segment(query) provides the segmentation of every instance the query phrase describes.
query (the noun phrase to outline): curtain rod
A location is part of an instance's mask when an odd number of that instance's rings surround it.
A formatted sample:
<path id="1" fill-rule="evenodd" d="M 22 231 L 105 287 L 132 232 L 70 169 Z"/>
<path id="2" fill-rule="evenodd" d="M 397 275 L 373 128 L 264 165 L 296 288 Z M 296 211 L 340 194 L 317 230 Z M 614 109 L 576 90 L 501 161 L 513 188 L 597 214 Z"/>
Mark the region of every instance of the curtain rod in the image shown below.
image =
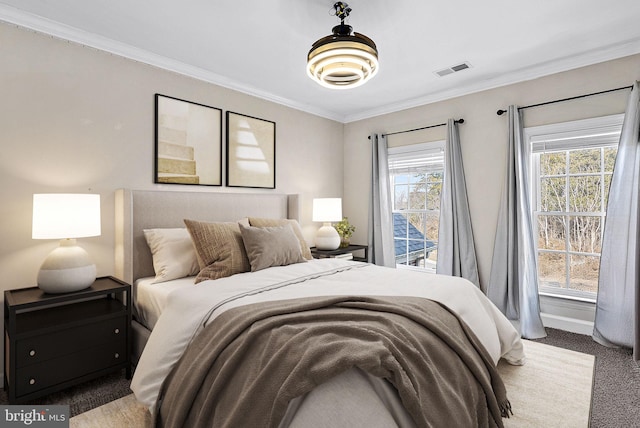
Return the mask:
<path id="1" fill-rule="evenodd" d="M 622 87 L 591 93 L 577 96 L 556 100 L 526 106 L 518 107 L 518 110 L 521 110 L 550 104 L 572 100 L 577 99 L 588 97 L 601 94 L 627 89 L 631 89 L 634 87 L 631 85 L 629 86 Z M 497 115 L 502 115 L 508 111 L 501 109 L 497 111 Z"/>
<path id="2" fill-rule="evenodd" d="M 447 123 L 442 123 L 440 124 L 432 125 L 413 129 L 384 134 L 381 135 L 384 136 L 395 135 L 398 134 L 412 132 L 416 131 L 421 130 L 438 127 L 447 125 Z M 461 124 L 465 122 L 463 118 L 459 119 L 453 121 L 456 123 L 460 123 Z M 368 138 L 370 139 L 370 135 Z"/>

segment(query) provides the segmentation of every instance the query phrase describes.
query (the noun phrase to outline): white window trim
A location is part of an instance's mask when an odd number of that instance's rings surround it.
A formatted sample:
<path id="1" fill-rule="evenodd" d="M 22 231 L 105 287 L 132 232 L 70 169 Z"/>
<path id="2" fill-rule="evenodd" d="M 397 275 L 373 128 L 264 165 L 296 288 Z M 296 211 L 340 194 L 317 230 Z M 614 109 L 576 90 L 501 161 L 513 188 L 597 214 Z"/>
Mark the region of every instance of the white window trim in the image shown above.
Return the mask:
<path id="1" fill-rule="evenodd" d="M 597 134 L 599 142 L 604 137 L 614 134 L 618 135 L 624 120 L 624 113 L 593 118 L 524 128 L 523 135 L 528 153 L 534 154 L 533 149 L 535 145 L 545 144 L 545 141 L 551 141 L 548 151 L 552 151 L 554 147 L 553 141 L 567 141 L 573 139 L 579 139 L 588 142 L 582 135 L 587 131 Z M 564 289 L 560 292 L 547 289 L 541 289 L 538 294 L 593 303 L 595 300 L 578 291 Z M 536 200 L 538 192 L 538 182 L 532 177 L 539 177 L 540 173 L 531 155 L 531 164 L 530 199 L 535 208 L 540 202 Z M 534 239 L 537 235 L 537 222 L 534 222 Z M 537 153 L 546 150 L 536 148 Z M 558 150 L 569 150 L 566 147 Z M 538 254 L 536 243 L 536 259 Z M 603 146 L 602 142 L 598 146 Z M 535 216 L 535 211 L 531 213 Z"/>

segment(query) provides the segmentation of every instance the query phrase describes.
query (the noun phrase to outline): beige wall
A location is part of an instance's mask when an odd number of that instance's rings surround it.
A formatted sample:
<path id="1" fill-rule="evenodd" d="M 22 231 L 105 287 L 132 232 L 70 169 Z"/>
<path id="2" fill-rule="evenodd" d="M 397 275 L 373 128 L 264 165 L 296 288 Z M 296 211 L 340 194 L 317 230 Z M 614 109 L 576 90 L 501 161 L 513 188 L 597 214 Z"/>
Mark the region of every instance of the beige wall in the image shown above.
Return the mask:
<path id="1" fill-rule="evenodd" d="M 465 118 L 465 123 L 460 126 L 460 135 L 481 283 L 486 284 L 489 278 L 499 200 L 505 171 L 507 132 L 506 116 L 497 116 L 495 111 L 513 104 L 522 106 L 630 85 L 640 77 L 640 54 L 621 59 L 482 92 L 351 123 L 345 125 L 344 150 L 344 212 L 357 227 L 352 242 L 366 242 L 368 198 L 367 190 L 370 173 L 370 145 L 367 137 L 371 132 L 388 133 L 446 122 L 448 118 Z M 531 126 L 587 118 L 624 112 L 629 91 L 623 91 L 524 110 L 524 125 Z M 389 145 L 393 146 L 445 139 L 445 127 L 388 137 Z"/>
<path id="2" fill-rule="evenodd" d="M 207 83 L 89 48 L 5 24 L 0 24 L 0 187 L 0 268 L 2 289 L 20 288 L 34 285 L 40 264 L 46 255 L 58 244 L 53 240 L 31 240 L 32 193 L 63 192 L 94 192 L 102 194 L 102 236 L 78 240 L 79 244 L 87 249 L 97 264 L 98 275 L 114 274 L 114 191 L 118 188 L 211 191 L 216 192 L 268 192 L 301 194 L 302 215 L 301 222 L 308 238 L 312 238 L 318 225 L 311 222 L 311 203 L 313 196 L 342 197 L 342 124 Z M 276 122 L 276 190 L 271 190 L 153 184 L 154 130 L 154 93 L 159 93 Z"/>

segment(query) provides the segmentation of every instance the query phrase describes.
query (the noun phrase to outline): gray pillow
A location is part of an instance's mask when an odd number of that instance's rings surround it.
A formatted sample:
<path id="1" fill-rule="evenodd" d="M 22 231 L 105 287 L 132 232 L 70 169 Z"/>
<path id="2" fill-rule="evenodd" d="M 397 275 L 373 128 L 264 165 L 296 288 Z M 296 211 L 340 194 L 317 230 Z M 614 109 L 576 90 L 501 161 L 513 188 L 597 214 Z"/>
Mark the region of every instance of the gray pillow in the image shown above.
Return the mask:
<path id="1" fill-rule="evenodd" d="M 239 224 L 240 230 L 244 244 L 244 247 L 250 263 L 252 272 L 258 271 L 273 266 L 282 266 L 306 261 L 302 255 L 299 241 L 290 225 L 277 226 L 273 227 L 256 227 L 246 226 Z"/>

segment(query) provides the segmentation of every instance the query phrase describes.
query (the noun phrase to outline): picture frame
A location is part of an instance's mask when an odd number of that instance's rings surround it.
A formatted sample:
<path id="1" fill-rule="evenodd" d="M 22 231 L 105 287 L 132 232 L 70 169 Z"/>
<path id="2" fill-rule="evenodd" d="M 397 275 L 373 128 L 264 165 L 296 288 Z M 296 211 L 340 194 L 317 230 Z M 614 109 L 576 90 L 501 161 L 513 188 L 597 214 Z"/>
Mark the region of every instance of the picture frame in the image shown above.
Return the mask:
<path id="1" fill-rule="evenodd" d="M 154 167 L 155 173 L 154 184 L 170 184 L 222 186 L 222 110 L 217 108 L 161 94 L 155 94 L 155 158 Z"/>
<path id="2" fill-rule="evenodd" d="M 276 122 L 234 112 L 226 111 L 226 118 L 227 129 L 226 138 L 226 186 L 231 187 L 241 187 L 275 189 L 276 185 Z"/>

